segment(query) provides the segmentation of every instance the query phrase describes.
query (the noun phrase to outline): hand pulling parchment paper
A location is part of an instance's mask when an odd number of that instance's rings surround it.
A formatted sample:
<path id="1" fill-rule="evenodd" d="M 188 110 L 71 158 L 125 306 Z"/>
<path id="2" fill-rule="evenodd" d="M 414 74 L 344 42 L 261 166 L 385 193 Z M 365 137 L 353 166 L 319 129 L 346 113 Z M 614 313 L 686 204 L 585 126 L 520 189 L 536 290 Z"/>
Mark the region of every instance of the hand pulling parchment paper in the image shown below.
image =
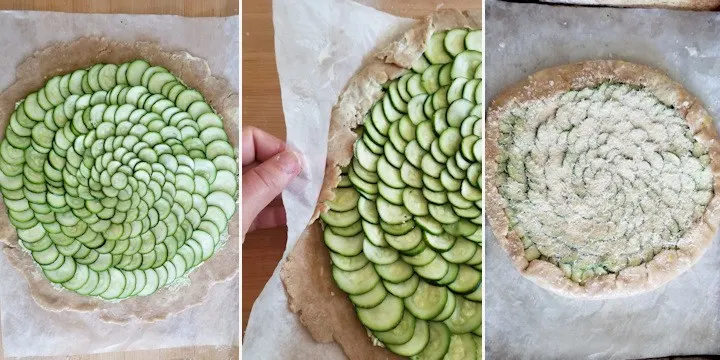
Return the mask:
<path id="1" fill-rule="evenodd" d="M 305 155 L 303 172 L 283 195 L 288 221 L 288 241 L 284 257 L 288 254 L 305 228 L 315 208 L 317 199 L 323 180 L 327 147 L 327 138 L 331 109 L 337 101 L 338 95 L 352 75 L 359 69 L 364 57 L 411 25 L 413 20 L 396 17 L 347 0 L 319 0 L 315 1 L 273 0 L 273 13 L 276 55 L 289 145 Z M 248 324 L 243 345 L 243 357 L 250 360 L 295 359 L 342 359 L 347 358 L 336 343 L 322 344 L 315 342 L 293 313 L 288 310 L 287 298 L 277 268 L 255 303 Z"/>
<path id="2" fill-rule="evenodd" d="M 102 322 L 92 313 L 81 313 L 72 311 L 52 312 L 39 307 L 30 296 L 26 279 L 0 254 L 0 302 L 2 325 L 2 340 L 5 357 L 65 355 L 206 345 L 232 345 L 238 343 L 238 276 L 211 288 L 205 302 L 155 323 L 132 322 L 126 325 L 119 325 Z M 170 51 L 184 51 L 208 61 L 212 74 L 227 79 L 234 90 L 239 88 L 238 63 L 239 48 L 238 17 L 218 18 L 187 18 L 176 16 L 136 15 L 100 15 L 30 12 L 0 12 L 0 74 L 0 88 L 5 89 L 15 81 L 16 68 L 27 56 L 56 42 L 68 42 L 84 36 L 103 36 L 109 39 L 130 42 L 145 40 L 157 42 Z"/>
<path id="3" fill-rule="evenodd" d="M 522 277 L 486 226 L 485 338 L 487 359 L 622 359 L 694 354 L 720 354 L 720 246 L 717 236 L 707 252 L 694 267 L 658 290 L 624 299 L 598 301 L 574 300 L 554 295 Z M 717 123 L 720 118 L 720 44 L 716 39 L 720 29 L 720 14 L 661 10 L 565 7 L 488 1 L 486 5 L 486 70 L 488 103 L 504 88 L 543 68 L 584 60 L 613 59 L 633 61 L 662 69 L 702 101 Z"/>

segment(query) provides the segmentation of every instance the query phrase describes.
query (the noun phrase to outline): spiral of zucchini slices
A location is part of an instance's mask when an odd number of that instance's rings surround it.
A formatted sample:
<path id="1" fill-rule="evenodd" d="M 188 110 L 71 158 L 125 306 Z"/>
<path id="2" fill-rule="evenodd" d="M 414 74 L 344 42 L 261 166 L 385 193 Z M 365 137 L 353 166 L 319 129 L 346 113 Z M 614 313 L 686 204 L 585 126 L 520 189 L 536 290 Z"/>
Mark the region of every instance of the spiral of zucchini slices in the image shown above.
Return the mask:
<path id="1" fill-rule="evenodd" d="M 483 134 L 482 34 L 480 30 L 456 29 L 433 34 L 423 55 L 407 73 L 385 85 L 385 93 L 366 116 L 354 149 L 354 155 L 350 165 L 344 170 L 333 200 L 328 203 L 330 210 L 321 215 L 325 242 L 332 258 L 332 275 L 340 289 L 348 294 L 360 320 L 378 342 L 396 354 L 421 359 L 475 359 L 481 353 L 482 297 L 481 281 L 482 261 L 482 182 Z"/>
<path id="2" fill-rule="evenodd" d="M 28 250 L 48 280 L 78 294 L 113 299 L 148 295 L 184 276 L 214 254 L 224 243 L 221 239 L 236 208 L 238 168 L 234 149 L 228 141 L 221 119 L 198 91 L 189 88 L 165 68 L 138 60 L 120 65 L 100 64 L 50 79 L 43 88 L 20 101 L 7 126 L 4 139 L 0 144 L 0 187 L 11 223 L 17 230 L 20 245 Z"/>

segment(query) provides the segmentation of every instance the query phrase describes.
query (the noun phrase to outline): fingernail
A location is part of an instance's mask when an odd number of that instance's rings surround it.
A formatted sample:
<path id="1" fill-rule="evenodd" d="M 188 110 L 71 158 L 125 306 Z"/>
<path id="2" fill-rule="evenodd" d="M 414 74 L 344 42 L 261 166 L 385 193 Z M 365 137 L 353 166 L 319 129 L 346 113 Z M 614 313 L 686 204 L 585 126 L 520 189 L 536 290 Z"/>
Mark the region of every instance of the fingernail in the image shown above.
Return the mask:
<path id="1" fill-rule="evenodd" d="M 291 151 L 284 151 L 278 155 L 278 161 L 283 172 L 291 175 L 295 175 L 299 173 L 301 169 L 300 161 L 298 155 Z"/>

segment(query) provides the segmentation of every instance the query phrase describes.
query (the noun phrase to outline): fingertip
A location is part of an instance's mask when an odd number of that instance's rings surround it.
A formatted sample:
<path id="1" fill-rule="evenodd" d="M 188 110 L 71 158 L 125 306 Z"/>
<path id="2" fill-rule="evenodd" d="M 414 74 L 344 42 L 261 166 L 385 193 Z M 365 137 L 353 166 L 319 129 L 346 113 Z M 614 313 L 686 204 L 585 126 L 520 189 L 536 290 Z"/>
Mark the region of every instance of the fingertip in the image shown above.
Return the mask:
<path id="1" fill-rule="evenodd" d="M 286 150 L 281 153 L 277 155 L 277 160 L 280 165 L 281 169 L 285 174 L 295 176 L 299 174 L 302 169 L 302 167 L 299 155 L 293 151 L 289 150 Z"/>
<path id="2" fill-rule="evenodd" d="M 243 217 L 249 219 L 246 228 L 250 228 L 251 223 L 260 212 L 273 201 L 302 170 L 301 160 L 296 152 L 286 150 L 276 155 L 255 167 L 243 173 L 243 209 Z"/>

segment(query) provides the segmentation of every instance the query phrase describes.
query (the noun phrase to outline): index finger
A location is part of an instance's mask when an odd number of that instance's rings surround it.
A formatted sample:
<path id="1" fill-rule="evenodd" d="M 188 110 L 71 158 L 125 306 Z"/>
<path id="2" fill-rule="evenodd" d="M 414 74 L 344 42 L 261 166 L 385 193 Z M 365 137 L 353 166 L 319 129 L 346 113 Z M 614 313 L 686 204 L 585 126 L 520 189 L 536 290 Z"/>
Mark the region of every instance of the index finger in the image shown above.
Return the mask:
<path id="1" fill-rule="evenodd" d="M 285 142 L 270 134 L 252 126 L 243 128 L 242 141 L 242 165 L 244 166 L 256 162 L 263 162 L 275 155 L 285 150 L 286 146 Z"/>

